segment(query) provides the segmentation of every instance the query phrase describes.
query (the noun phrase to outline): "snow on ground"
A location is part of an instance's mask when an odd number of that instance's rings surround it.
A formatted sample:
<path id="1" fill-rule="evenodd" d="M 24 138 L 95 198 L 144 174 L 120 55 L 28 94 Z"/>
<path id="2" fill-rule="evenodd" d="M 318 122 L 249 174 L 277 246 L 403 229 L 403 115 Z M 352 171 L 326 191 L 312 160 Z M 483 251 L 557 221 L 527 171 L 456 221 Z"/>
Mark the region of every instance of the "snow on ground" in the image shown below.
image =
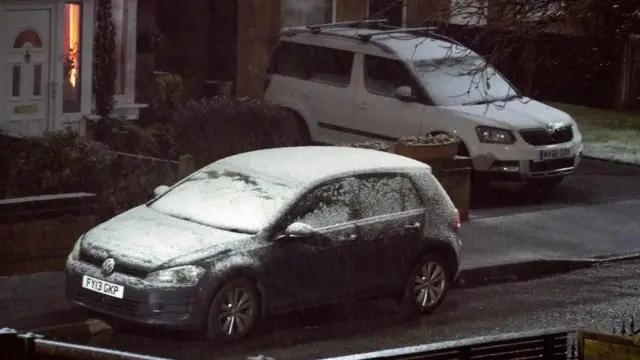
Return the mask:
<path id="1" fill-rule="evenodd" d="M 640 165 L 640 131 L 632 130 L 615 129 L 615 130 L 600 127 L 581 125 L 580 129 L 582 133 L 585 149 L 583 155 L 605 160 L 612 160 L 632 164 Z"/>

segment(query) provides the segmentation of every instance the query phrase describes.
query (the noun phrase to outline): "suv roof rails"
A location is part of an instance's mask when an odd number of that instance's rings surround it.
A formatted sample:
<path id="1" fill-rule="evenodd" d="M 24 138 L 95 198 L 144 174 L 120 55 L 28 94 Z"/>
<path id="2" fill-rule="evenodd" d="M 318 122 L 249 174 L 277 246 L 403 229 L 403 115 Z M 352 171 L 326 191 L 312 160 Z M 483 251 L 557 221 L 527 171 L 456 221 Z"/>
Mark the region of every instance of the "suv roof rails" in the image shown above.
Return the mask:
<path id="1" fill-rule="evenodd" d="M 364 20 L 341 22 L 329 23 L 314 25 L 312 25 L 305 27 L 313 33 L 317 33 L 323 29 L 327 29 L 337 27 L 358 27 L 362 25 L 382 24 L 387 22 L 387 19 L 374 19 L 370 20 Z"/>
<path id="2" fill-rule="evenodd" d="M 420 27 L 418 28 L 396 28 L 385 30 L 378 31 L 374 33 L 362 34 L 355 35 L 361 40 L 365 42 L 371 40 L 372 37 L 376 36 L 393 34 L 400 33 L 424 32 L 429 32 L 430 34 L 438 28 L 432 27 Z"/>

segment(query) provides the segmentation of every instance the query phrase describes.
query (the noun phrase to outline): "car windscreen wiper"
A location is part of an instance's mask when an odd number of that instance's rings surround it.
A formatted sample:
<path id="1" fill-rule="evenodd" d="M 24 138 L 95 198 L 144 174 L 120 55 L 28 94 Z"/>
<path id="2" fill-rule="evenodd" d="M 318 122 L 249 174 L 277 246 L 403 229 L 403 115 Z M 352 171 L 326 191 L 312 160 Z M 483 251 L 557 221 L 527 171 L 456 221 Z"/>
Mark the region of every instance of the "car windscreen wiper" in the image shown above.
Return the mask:
<path id="1" fill-rule="evenodd" d="M 511 100 L 522 98 L 522 96 L 520 95 L 515 94 L 501 99 L 488 99 L 471 102 L 467 103 L 463 103 L 463 106 L 474 105 L 478 105 L 489 104 L 497 102 L 504 102 L 513 101 Z"/>

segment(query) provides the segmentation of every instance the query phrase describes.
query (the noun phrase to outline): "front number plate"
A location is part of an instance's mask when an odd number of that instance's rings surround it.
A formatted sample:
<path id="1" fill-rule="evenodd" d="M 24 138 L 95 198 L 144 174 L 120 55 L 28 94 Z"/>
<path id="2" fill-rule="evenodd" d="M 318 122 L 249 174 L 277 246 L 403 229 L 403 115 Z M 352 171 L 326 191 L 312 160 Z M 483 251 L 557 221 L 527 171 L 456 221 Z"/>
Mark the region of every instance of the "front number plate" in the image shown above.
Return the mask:
<path id="1" fill-rule="evenodd" d="M 82 287 L 88 290 L 92 291 L 109 296 L 122 299 L 124 294 L 124 288 L 123 286 L 97 279 L 84 275 L 82 282 Z"/>
<path id="2" fill-rule="evenodd" d="M 540 161 L 559 158 L 565 157 L 569 157 L 571 153 L 569 148 L 561 148 L 563 149 L 544 150 L 540 150 L 539 154 L 539 158 L 538 160 Z"/>

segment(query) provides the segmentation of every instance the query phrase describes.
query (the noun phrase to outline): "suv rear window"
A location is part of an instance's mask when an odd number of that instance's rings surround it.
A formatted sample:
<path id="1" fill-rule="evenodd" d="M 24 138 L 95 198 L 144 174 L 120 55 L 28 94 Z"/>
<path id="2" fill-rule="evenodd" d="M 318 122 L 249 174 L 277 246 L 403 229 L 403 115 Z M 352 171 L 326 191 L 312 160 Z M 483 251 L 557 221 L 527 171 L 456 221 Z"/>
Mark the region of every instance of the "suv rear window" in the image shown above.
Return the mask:
<path id="1" fill-rule="evenodd" d="M 269 69 L 269 74 L 276 74 L 284 76 L 307 80 L 312 80 L 339 86 L 348 86 L 350 82 L 354 57 L 354 53 L 348 51 L 310 45 L 287 42 L 281 42 L 276 49 L 273 55 Z"/>

